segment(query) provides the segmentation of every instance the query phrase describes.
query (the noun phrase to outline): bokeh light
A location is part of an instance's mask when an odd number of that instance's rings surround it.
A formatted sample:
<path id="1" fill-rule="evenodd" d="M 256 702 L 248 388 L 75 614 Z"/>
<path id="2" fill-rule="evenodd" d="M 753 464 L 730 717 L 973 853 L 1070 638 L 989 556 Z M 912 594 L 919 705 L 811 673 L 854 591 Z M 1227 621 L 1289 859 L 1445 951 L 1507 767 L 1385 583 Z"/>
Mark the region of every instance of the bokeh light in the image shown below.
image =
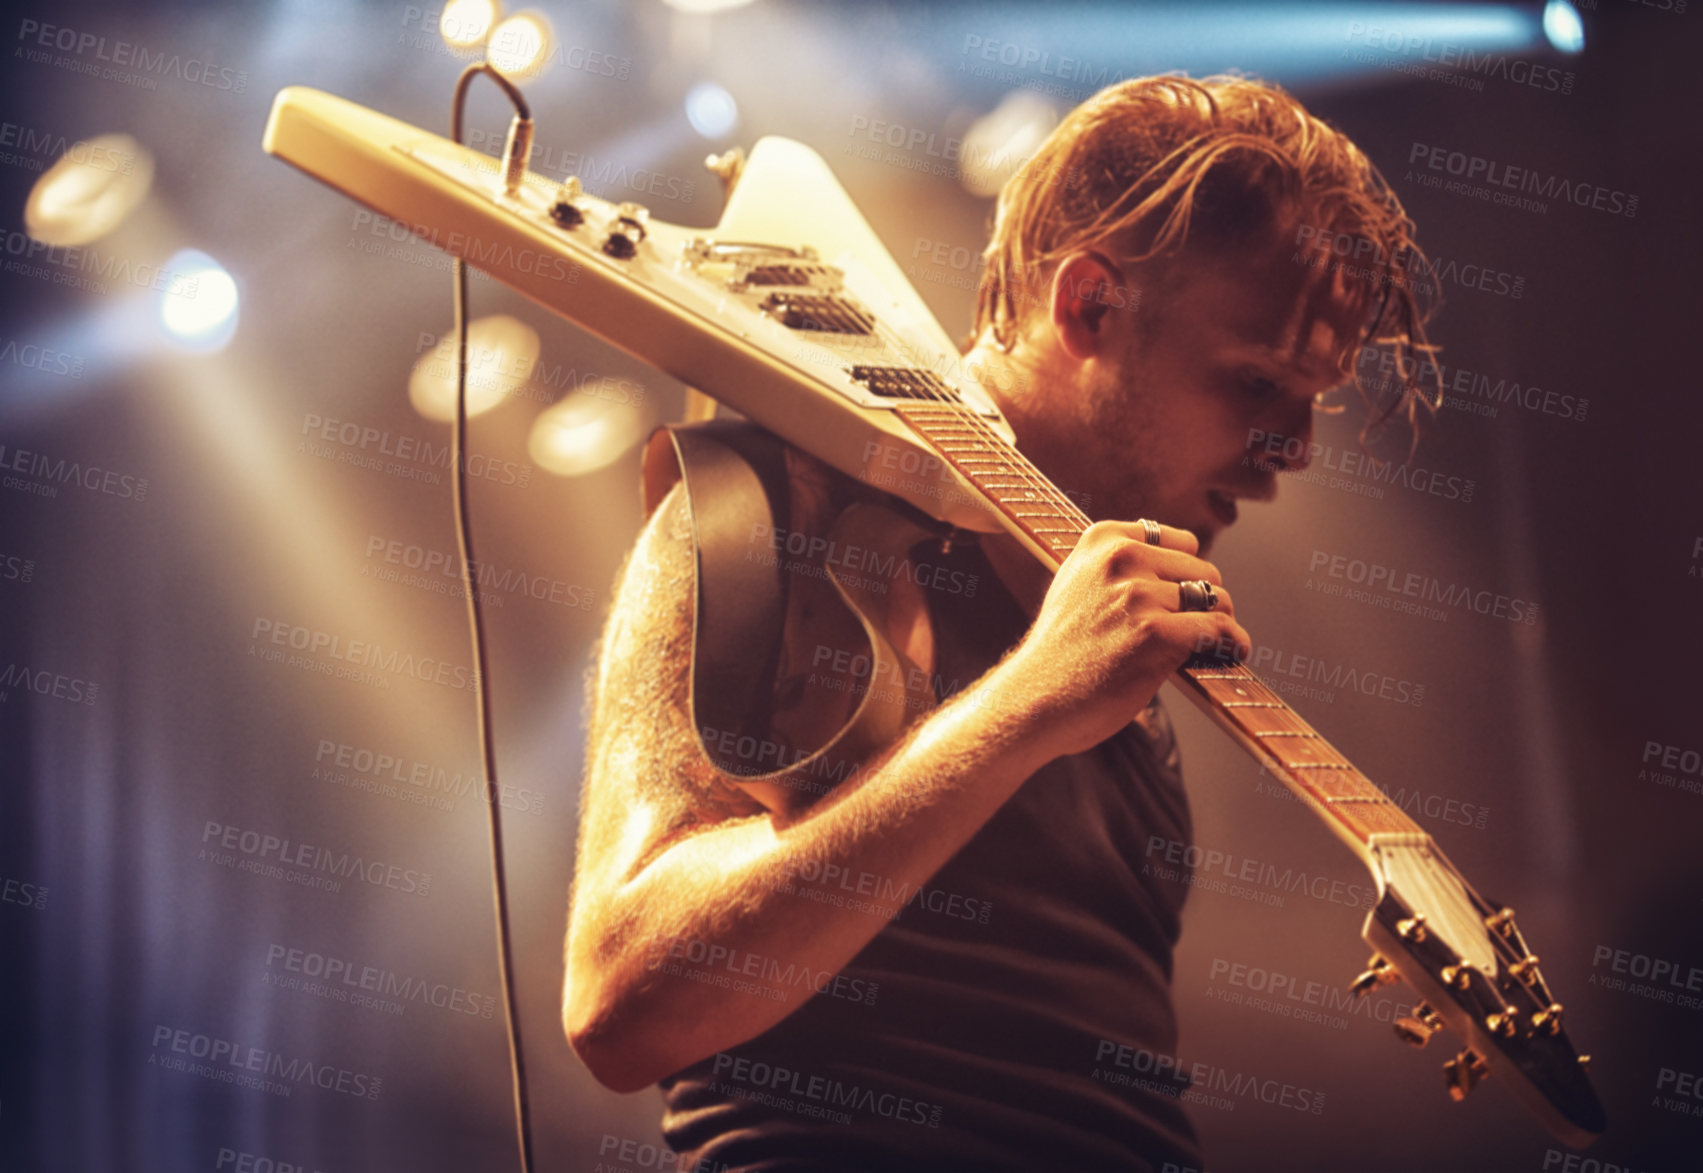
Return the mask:
<path id="1" fill-rule="evenodd" d="M 527 385 L 541 350 L 539 335 L 531 326 L 509 315 L 498 314 L 476 319 L 468 325 L 467 409 L 470 418 L 489 410 L 506 398 L 520 394 Z M 422 416 L 437 421 L 451 421 L 455 415 L 456 375 L 456 338 L 453 330 L 446 330 L 433 347 L 421 354 L 410 375 L 408 387 L 409 401 Z"/>
<path id="2" fill-rule="evenodd" d="M 239 313 L 239 292 L 232 276 L 210 256 L 200 250 L 186 249 L 175 253 L 163 267 L 168 276 L 161 298 L 159 314 L 161 324 L 170 338 L 187 349 L 203 352 L 221 350 L 234 335 Z"/>
<path id="3" fill-rule="evenodd" d="M 51 245 L 68 247 L 86 245 L 110 233 L 141 203 L 151 189 L 154 167 L 152 157 L 135 138 L 122 134 L 107 134 L 73 144 L 34 184 L 24 211 L 25 230 L 32 238 Z"/>
<path id="4" fill-rule="evenodd" d="M 552 26 L 544 14 L 535 10 L 526 10 L 505 19 L 493 29 L 486 47 L 486 60 L 512 81 L 521 82 L 534 79 L 544 72 L 554 48 L 554 36 Z"/>

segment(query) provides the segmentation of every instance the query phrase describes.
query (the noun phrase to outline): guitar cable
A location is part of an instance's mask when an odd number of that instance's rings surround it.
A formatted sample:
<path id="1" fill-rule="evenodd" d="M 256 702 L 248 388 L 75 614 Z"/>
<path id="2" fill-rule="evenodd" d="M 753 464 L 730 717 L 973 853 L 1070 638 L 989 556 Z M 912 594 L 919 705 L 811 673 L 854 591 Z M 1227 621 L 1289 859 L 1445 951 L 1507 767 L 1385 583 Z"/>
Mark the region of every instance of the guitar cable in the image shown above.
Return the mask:
<path id="1" fill-rule="evenodd" d="M 522 1173 L 533 1173 L 533 1153 L 521 1029 L 514 977 L 500 808 L 484 641 L 483 617 L 479 599 L 465 475 L 468 326 L 466 311 L 468 283 L 466 262 L 458 255 L 452 255 L 453 317 L 457 348 L 455 414 L 451 443 L 454 514 L 474 660 L 479 745 L 485 781 L 499 965 L 508 1035 L 515 1118 Z M 461 144 L 465 101 L 472 79 L 483 72 L 501 88 L 517 110 L 506 143 L 503 164 L 505 189 L 512 195 L 518 188 L 530 150 L 532 127 L 530 107 L 515 85 L 485 61 L 468 66 L 457 79 L 452 100 L 450 139 Z"/>

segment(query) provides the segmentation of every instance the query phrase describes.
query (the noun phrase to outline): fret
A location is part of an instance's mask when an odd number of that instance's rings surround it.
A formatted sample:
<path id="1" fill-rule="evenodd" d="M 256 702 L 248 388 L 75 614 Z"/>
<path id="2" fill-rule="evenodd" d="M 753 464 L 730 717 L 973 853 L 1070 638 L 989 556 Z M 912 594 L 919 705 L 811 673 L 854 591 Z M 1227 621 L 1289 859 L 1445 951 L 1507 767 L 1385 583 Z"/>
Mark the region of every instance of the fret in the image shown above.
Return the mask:
<path id="1" fill-rule="evenodd" d="M 1325 817 L 1333 818 L 1362 841 L 1379 834 L 1425 834 L 1394 803 L 1290 707 L 1281 695 L 1243 665 L 1199 657 L 1179 673 L 1233 726 L 1255 745 L 1263 747 L 1268 771 L 1283 780 Z M 894 408 L 896 414 L 1036 544 L 1063 558 L 1089 525 L 1089 519 L 1018 451 L 967 406 L 959 403 L 911 400 Z"/>

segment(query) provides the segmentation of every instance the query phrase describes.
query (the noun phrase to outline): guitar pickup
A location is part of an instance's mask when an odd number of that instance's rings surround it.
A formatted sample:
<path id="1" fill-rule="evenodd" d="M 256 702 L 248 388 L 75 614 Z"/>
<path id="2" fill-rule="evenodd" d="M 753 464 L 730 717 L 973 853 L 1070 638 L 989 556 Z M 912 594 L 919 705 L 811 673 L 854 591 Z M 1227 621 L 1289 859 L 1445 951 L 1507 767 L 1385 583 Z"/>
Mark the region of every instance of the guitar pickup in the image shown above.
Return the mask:
<path id="1" fill-rule="evenodd" d="M 933 372 L 914 368 L 859 365 L 849 369 L 850 377 L 865 386 L 875 395 L 885 398 L 960 403 L 960 398 L 956 390 Z"/>
<path id="2" fill-rule="evenodd" d="M 802 293 L 772 293 L 760 304 L 761 311 L 788 327 L 795 330 L 852 335 L 869 335 L 873 333 L 875 323 L 872 315 L 848 298 L 833 295 Z"/>

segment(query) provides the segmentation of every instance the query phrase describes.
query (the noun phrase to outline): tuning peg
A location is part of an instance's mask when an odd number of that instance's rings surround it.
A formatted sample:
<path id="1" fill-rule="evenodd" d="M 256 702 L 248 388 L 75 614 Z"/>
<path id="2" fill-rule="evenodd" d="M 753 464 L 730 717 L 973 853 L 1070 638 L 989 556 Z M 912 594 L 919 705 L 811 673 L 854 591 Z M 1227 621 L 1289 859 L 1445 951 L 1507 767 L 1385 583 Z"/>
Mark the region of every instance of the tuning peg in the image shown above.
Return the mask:
<path id="1" fill-rule="evenodd" d="M 1518 1026 L 1516 1013 L 1513 1008 L 1505 1006 L 1503 1011 L 1490 1014 L 1486 1020 L 1486 1025 L 1493 1031 L 1505 1037 L 1511 1037 L 1517 1032 Z"/>
<path id="2" fill-rule="evenodd" d="M 1399 1018 L 1392 1025 L 1398 1037 L 1416 1048 L 1422 1048 L 1427 1045 L 1433 1035 L 1445 1025 L 1443 1021 L 1428 1004 L 1421 1002 L 1414 1006 L 1410 1015 Z"/>
<path id="3" fill-rule="evenodd" d="M 1400 975 L 1380 954 L 1373 954 L 1367 964 L 1367 969 L 1351 982 L 1349 989 L 1357 997 L 1362 996 L 1378 986 L 1393 983 L 1400 980 Z"/>
<path id="4" fill-rule="evenodd" d="M 1440 972 L 1440 978 L 1445 984 L 1465 991 L 1470 985 L 1470 967 L 1465 965 L 1450 965 L 1442 968 Z"/>
<path id="5" fill-rule="evenodd" d="M 1453 1059 L 1444 1064 L 1446 1086 L 1451 1099 L 1457 1102 L 1462 1101 L 1467 1095 L 1490 1071 L 1482 1058 L 1469 1048 L 1462 1051 Z"/>
<path id="6" fill-rule="evenodd" d="M 1399 921 L 1396 927 L 1398 935 L 1405 939 L 1416 943 L 1424 941 L 1427 934 L 1424 914 L 1416 914 L 1415 916 Z"/>
<path id="7" fill-rule="evenodd" d="M 1532 1015 L 1532 1024 L 1535 1029 L 1547 1029 L 1550 1034 L 1560 1033 L 1563 1010 L 1562 1004 L 1552 1002 L 1544 1010 L 1536 1012 Z"/>
<path id="8" fill-rule="evenodd" d="M 1504 906 L 1495 913 L 1485 918 L 1485 926 L 1490 930 L 1501 932 L 1505 935 L 1511 933 L 1512 925 L 1515 914 L 1513 908 Z"/>
<path id="9" fill-rule="evenodd" d="M 1521 980 L 1527 980 L 1528 976 L 1534 973 L 1539 963 L 1539 957 L 1534 954 L 1528 954 L 1524 958 L 1509 965 L 1507 969 L 1509 975 Z"/>

